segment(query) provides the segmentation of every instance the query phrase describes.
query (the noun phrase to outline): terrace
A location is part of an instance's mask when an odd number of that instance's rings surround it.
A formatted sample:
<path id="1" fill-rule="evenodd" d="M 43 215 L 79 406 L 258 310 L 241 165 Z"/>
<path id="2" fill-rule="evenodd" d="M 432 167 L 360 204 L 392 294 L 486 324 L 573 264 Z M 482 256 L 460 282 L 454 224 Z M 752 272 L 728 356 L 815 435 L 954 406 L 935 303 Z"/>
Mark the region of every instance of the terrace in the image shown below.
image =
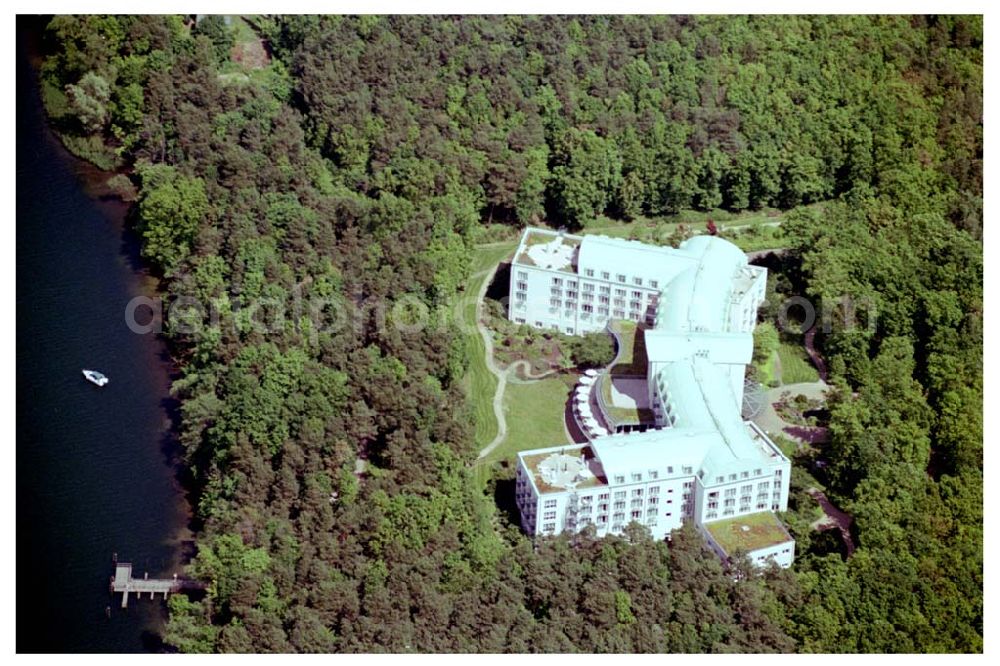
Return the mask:
<path id="1" fill-rule="evenodd" d="M 719 521 L 706 523 L 703 526 L 728 557 L 738 552 L 749 553 L 764 548 L 792 541 L 792 538 L 777 517 L 772 512 L 761 512 Z"/>
<path id="2" fill-rule="evenodd" d="M 522 457 L 525 467 L 531 474 L 538 492 L 542 494 L 607 485 L 607 481 L 591 447 L 585 445 L 581 446 L 568 446 L 560 449 L 547 451 Z"/>
<path id="3" fill-rule="evenodd" d="M 527 232 L 523 242 L 515 258 L 513 263 L 529 266 L 572 273 L 576 273 L 576 265 L 581 239 L 574 236 L 569 236 L 555 232 L 532 229 Z"/>

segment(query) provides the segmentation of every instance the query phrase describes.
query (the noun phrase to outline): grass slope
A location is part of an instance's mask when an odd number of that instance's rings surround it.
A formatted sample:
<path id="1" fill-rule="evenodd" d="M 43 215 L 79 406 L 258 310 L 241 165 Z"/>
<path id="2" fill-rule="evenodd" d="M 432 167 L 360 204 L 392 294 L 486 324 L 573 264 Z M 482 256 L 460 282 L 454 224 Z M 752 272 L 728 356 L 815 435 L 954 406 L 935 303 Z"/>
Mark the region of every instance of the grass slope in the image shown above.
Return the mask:
<path id="1" fill-rule="evenodd" d="M 779 346 L 778 353 L 781 364 L 781 382 L 786 385 L 807 382 L 814 382 L 819 380 L 819 375 L 809 358 L 802 344 L 794 344 L 783 342 Z"/>
<path id="2" fill-rule="evenodd" d="M 464 291 L 460 295 L 456 304 L 456 314 L 466 334 L 469 365 L 462 383 L 473 409 L 475 441 L 478 450 L 490 443 L 497 434 L 498 425 L 492 409 L 492 402 L 497 386 L 497 379 L 488 369 L 485 359 L 485 345 L 476 328 L 476 307 L 478 294 L 493 267 L 510 255 L 516 247 L 516 242 L 492 246 L 476 248 L 473 253 L 470 278 Z"/>

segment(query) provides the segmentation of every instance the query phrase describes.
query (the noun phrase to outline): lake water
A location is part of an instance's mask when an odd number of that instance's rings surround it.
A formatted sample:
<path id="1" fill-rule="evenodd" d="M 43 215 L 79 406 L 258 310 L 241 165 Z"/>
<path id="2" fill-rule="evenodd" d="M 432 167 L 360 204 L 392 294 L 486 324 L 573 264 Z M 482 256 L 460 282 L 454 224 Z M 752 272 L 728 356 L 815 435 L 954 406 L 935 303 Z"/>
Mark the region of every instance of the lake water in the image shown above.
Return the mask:
<path id="1" fill-rule="evenodd" d="M 98 174 L 70 156 L 47 129 L 28 50 L 33 41 L 24 21 L 18 16 L 16 182 L 16 645 L 18 652 L 135 652 L 161 649 L 157 637 L 167 612 L 163 600 L 130 599 L 127 611 L 120 608 L 120 595 L 112 599 L 108 589 L 113 554 L 134 564 L 135 574 L 166 575 L 180 571 L 180 556 L 186 541 L 187 508 L 172 459 L 177 454 L 169 436 L 169 366 L 164 345 L 152 335 L 135 335 L 125 325 L 124 308 L 133 296 L 153 293 L 136 260 L 136 239 L 123 225 L 123 205 L 87 196 Z M 112 380 L 104 389 L 88 383 L 80 373 L 83 368 L 99 369 Z"/>

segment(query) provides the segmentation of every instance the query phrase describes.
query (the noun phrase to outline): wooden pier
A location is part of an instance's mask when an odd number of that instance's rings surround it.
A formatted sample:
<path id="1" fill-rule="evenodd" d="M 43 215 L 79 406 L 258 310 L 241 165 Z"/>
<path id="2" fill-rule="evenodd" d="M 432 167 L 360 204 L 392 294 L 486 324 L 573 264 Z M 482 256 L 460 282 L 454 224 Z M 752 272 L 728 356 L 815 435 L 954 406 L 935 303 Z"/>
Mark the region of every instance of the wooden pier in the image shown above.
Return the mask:
<path id="1" fill-rule="evenodd" d="M 196 589 L 202 587 L 197 583 L 178 578 L 176 574 L 170 579 L 150 579 L 147 572 L 142 579 L 132 578 L 132 564 L 123 562 L 116 562 L 114 575 L 111 581 L 111 593 L 123 593 L 121 608 L 127 607 L 129 593 L 134 592 L 140 599 L 143 593 L 149 593 L 151 600 L 157 594 L 162 594 L 165 600 L 169 594 L 185 589 Z"/>

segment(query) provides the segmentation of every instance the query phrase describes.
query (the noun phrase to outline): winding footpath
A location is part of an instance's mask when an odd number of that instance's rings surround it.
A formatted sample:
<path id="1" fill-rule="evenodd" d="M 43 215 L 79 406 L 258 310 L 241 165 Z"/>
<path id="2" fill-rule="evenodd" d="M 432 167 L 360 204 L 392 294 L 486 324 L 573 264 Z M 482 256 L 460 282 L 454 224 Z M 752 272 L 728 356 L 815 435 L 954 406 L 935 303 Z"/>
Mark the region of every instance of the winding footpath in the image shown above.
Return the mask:
<path id="1" fill-rule="evenodd" d="M 484 279 L 476 298 L 475 321 L 477 330 L 483 341 L 485 349 L 484 359 L 488 370 L 497 378 L 497 388 L 492 400 L 492 407 L 498 427 L 496 437 L 478 453 L 478 459 L 484 459 L 503 442 L 507 434 L 507 426 L 503 406 L 503 399 L 507 382 L 522 384 L 532 383 L 557 373 L 559 370 L 552 370 L 536 375 L 531 374 L 530 364 L 524 360 L 519 360 L 512 363 L 505 369 L 498 368 L 494 360 L 494 345 L 492 333 L 483 323 L 482 310 L 486 294 L 492 282 L 499 264 L 495 264 L 490 270 Z M 516 371 L 520 366 L 525 379 L 517 378 Z"/>
<path id="2" fill-rule="evenodd" d="M 484 279 L 476 297 L 475 312 L 475 323 L 477 330 L 483 341 L 485 349 L 484 358 L 488 371 L 497 378 L 497 388 L 492 401 L 492 407 L 498 427 L 496 437 L 485 447 L 480 452 L 478 458 L 482 459 L 498 446 L 506 438 L 507 428 L 502 402 L 507 380 L 507 372 L 498 368 L 494 361 L 494 347 L 492 335 L 482 322 L 482 305 L 489 287 L 492 282 L 499 264 L 492 267 Z"/>

